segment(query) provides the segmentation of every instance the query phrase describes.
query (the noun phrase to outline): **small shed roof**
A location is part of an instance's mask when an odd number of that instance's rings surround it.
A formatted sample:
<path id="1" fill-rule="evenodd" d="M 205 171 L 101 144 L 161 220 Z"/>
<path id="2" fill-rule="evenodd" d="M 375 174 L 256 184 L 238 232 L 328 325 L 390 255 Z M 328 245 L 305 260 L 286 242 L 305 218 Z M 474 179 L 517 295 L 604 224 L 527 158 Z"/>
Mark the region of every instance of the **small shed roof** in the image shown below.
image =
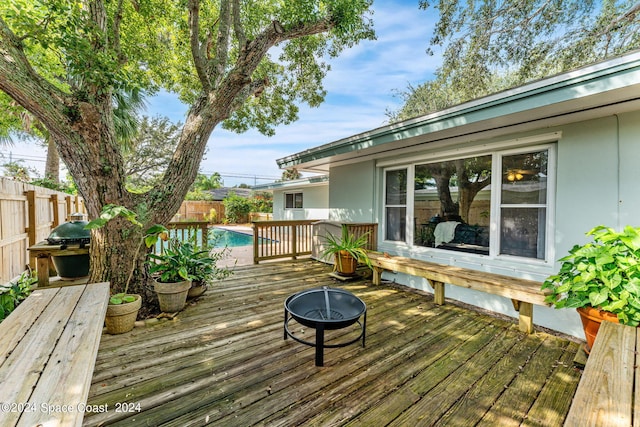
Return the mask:
<path id="1" fill-rule="evenodd" d="M 484 97 L 437 112 L 375 129 L 300 152 L 277 160 L 279 167 L 326 173 L 331 165 L 341 165 L 369 159 L 380 159 L 392 154 L 409 153 L 424 150 L 427 144 L 447 144 L 494 137 L 581 121 L 640 109 L 640 50 L 629 54 Z"/>
<path id="2" fill-rule="evenodd" d="M 267 191 L 280 190 L 295 189 L 299 188 L 323 185 L 327 185 L 329 181 L 329 175 L 320 175 L 318 176 L 314 176 L 293 180 L 272 182 L 272 183 L 261 184 L 253 186 L 252 189 L 256 191 Z"/>
<path id="3" fill-rule="evenodd" d="M 234 193 L 238 196 L 246 198 L 251 197 L 252 189 L 232 187 L 222 187 L 208 191 L 213 195 L 213 200 L 217 201 L 221 201 L 225 199 L 230 193 Z"/>

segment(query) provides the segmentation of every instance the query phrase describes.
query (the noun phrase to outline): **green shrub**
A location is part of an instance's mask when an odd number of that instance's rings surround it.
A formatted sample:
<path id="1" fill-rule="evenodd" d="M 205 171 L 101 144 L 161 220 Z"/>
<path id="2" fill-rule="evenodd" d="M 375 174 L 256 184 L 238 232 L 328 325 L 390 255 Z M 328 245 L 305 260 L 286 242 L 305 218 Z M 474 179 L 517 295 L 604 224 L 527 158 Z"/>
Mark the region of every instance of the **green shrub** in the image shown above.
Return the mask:
<path id="1" fill-rule="evenodd" d="M 246 220 L 248 215 L 251 211 L 253 206 L 250 199 L 244 198 L 239 196 L 232 192 L 223 200 L 223 202 L 225 209 L 225 215 L 229 222 L 234 223 L 238 223 Z"/>
<path id="2" fill-rule="evenodd" d="M 31 286 L 37 282 L 35 274 L 29 271 L 25 271 L 20 275 L 16 281 L 0 287 L 0 323 L 31 293 Z"/>

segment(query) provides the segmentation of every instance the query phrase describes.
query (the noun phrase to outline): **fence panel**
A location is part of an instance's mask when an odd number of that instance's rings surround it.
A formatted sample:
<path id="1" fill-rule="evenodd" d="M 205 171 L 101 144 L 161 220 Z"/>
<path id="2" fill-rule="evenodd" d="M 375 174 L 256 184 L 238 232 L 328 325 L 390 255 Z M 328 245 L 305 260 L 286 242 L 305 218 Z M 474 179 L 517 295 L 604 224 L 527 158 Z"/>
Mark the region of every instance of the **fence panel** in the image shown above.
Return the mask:
<path id="1" fill-rule="evenodd" d="M 189 221 L 194 222 L 204 221 L 206 216 L 210 219 L 212 209 L 215 210 L 216 217 L 214 223 L 221 223 L 225 216 L 225 211 L 223 202 L 219 201 L 183 201 L 178 211 L 172 219 L 172 222 Z"/>
<path id="2" fill-rule="evenodd" d="M 82 200 L 76 196 L 70 196 L 64 193 L 0 177 L 0 283 L 6 283 L 21 274 L 29 264 L 35 268 L 35 262 L 29 258 L 28 247 L 47 238 L 52 229 L 61 223 L 66 221 L 71 213 L 76 212 L 86 213 Z"/>

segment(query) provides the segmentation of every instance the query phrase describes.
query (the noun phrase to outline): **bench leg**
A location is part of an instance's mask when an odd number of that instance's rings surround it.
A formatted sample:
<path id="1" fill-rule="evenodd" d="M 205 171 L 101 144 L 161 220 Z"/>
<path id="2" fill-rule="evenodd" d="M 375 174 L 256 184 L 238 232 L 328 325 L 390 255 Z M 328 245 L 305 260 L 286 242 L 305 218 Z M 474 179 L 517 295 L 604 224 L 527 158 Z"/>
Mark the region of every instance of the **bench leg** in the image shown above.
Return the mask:
<path id="1" fill-rule="evenodd" d="M 519 302 L 519 327 L 520 331 L 530 334 L 534 332 L 533 321 L 533 303 Z"/>
<path id="2" fill-rule="evenodd" d="M 442 282 L 435 281 L 429 280 L 429 282 L 432 287 L 434 291 L 434 303 L 438 305 L 444 305 L 445 303 L 445 292 L 444 283 Z"/>
<path id="3" fill-rule="evenodd" d="M 384 269 L 379 268 L 377 267 L 373 267 L 373 274 L 372 281 L 373 285 L 380 285 L 382 280 L 381 277 L 384 270 Z"/>
<path id="4" fill-rule="evenodd" d="M 44 257 L 37 257 L 37 271 L 38 287 L 44 287 L 49 286 L 50 262 L 50 256 Z"/>

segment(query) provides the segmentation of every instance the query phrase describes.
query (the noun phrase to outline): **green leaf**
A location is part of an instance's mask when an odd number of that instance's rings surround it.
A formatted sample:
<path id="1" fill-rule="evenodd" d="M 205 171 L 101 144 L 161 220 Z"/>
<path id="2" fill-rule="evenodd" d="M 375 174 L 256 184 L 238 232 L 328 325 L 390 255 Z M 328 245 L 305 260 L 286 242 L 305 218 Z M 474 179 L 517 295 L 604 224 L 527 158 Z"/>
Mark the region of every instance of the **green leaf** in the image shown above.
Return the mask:
<path id="1" fill-rule="evenodd" d="M 597 292 L 593 292 L 589 294 L 589 298 L 590 304 L 593 307 L 597 307 L 599 306 L 606 301 L 609 295 L 608 289 L 604 288 Z"/>
<path id="2" fill-rule="evenodd" d="M 136 301 L 136 297 L 132 295 L 127 295 L 123 298 L 123 302 L 126 303 L 131 303 Z"/>

